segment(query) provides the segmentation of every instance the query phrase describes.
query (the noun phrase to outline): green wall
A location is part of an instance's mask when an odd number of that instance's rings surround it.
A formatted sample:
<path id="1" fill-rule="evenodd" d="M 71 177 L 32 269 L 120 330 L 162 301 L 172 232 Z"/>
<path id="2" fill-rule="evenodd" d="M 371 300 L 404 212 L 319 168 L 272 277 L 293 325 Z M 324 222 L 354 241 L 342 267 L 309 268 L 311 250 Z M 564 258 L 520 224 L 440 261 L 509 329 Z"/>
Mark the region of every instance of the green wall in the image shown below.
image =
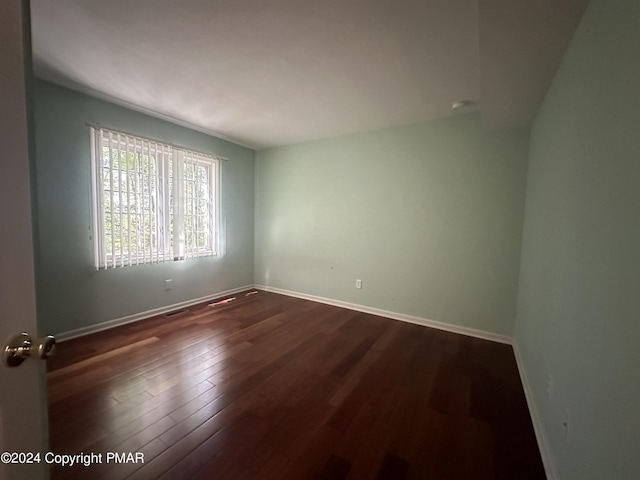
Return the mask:
<path id="1" fill-rule="evenodd" d="M 254 199 L 254 151 L 249 149 L 38 80 L 34 86 L 34 107 L 35 111 L 37 204 L 39 233 L 37 241 L 39 322 L 42 331 L 60 333 L 217 293 L 253 283 Z M 220 155 L 229 158 L 222 165 L 222 220 L 225 226 L 222 236 L 226 251 L 223 256 L 97 271 L 93 267 L 93 247 L 90 237 L 91 213 L 90 152 L 89 131 L 86 121 Z M 173 289 L 165 292 L 164 279 L 173 279 Z"/>
<path id="2" fill-rule="evenodd" d="M 524 200 L 528 131 L 523 129 L 500 132 L 486 132 L 475 113 L 423 124 L 341 137 L 258 151 L 256 165 L 256 203 L 255 280 L 259 284 L 506 335 L 513 334 Z M 362 290 L 355 289 L 355 278 L 362 279 Z"/>
<path id="3" fill-rule="evenodd" d="M 533 395 L 555 462 L 558 478 L 565 480 L 640 479 L 640 3 L 636 0 L 592 0 L 539 113 L 532 130 L 516 328 L 516 339 Z M 551 394 L 547 394 L 547 374 L 552 376 Z M 567 437 L 562 424 L 568 414 L 569 426 Z"/>

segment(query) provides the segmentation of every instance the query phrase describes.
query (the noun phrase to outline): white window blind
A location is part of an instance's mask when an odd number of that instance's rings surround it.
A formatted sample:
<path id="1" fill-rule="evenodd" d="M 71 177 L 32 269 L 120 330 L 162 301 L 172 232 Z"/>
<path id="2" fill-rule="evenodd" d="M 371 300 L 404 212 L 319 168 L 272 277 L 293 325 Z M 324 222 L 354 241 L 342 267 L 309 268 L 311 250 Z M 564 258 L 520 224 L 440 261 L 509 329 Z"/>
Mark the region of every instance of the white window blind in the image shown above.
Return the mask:
<path id="1" fill-rule="evenodd" d="M 220 158 L 116 131 L 92 127 L 93 231 L 96 268 L 118 267 L 178 260 L 195 257 L 218 255 Z"/>

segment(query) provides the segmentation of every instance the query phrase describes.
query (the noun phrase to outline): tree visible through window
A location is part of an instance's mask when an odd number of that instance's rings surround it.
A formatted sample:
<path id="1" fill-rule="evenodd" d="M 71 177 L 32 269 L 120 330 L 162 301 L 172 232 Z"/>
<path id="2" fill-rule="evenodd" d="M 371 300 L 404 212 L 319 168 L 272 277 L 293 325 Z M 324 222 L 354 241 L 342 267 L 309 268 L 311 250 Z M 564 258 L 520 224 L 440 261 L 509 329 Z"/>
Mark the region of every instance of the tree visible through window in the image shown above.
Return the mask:
<path id="1" fill-rule="evenodd" d="M 206 154 L 179 148 L 151 140 L 105 129 L 91 128 L 92 144 L 92 162 L 95 266 L 101 268 L 162 262 L 218 254 L 219 206 L 219 181 L 220 159 Z"/>

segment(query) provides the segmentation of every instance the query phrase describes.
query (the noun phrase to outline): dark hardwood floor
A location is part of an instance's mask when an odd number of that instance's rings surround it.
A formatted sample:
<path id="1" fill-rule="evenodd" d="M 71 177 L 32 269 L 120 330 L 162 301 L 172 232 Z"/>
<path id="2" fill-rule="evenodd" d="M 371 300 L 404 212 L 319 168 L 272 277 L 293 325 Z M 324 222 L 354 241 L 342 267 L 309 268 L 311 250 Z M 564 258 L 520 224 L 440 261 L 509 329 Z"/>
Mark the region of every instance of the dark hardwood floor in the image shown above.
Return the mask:
<path id="1" fill-rule="evenodd" d="M 53 468 L 53 479 L 399 479 L 481 479 L 535 480 L 545 477 L 513 353 L 510 346 L 275 294 L 260 292 L 252 295 L 239 294 L 233 302 L 214 307 L 204 304 L 172 316 L 162 316 L 61 343 L 48 365 L 50 449 L 58 454 L 103 453 L 102 464 Z M 143 452 L 144 463 L 105 463 L 106 452 Z"/>

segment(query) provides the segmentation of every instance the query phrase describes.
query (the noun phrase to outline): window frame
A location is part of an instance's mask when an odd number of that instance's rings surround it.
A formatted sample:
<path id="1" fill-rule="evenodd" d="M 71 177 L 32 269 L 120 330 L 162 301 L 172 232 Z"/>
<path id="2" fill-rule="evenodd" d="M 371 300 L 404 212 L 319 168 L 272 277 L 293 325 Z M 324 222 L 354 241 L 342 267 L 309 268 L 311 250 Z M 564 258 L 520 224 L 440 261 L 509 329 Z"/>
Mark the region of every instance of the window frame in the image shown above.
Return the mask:
<path id="1" fill-rule="evenodd" d="M 159 263 L 220 255 L 220 239 L 221 157 L 109 128 L 90 125 L 91 153 L 91 181 L 92 233 L 95 269 L 102 269 Z M 185 173 L 190 167 L 192 171 L 191 192 L 199 192 L 201 196 L 192 196 L 189 200 L 198 202 L 196 207 L 192 207 L 195 231 L 186 232 L 185 222 L 187 203 L 184 194 L 187 180 Z M 140 249 L 140 229 L 136 230 L 137 246 L 132 250 L 131 221 L 138 214 L 142 230 L 143 249 Z M 146 211 L 131 213 L 128 205 L 133 195 L 135 208 L 145 210 L 144 203 L 148 199 Z M 111 215 L 111 246 L 107 240 L 107 215 Z M 116 222 L 120 230 L 119 247 L 116 249 Z M 137 188 L 134 192 L 130 192 L 130 179 L 132 175 Z M 126 169 L 122 169 L 122 151 L 127 159 Z M 109 189 L 105 188 L 105 169 L 110 177 L 108 181 Z M 130 154 L 134 155 L 134 168 L 129 168 Z M 109 214 L 105 209 L 107 194 L 111 208 Z M 197 167 L 204 168 L 205 174 L 196 176 Z M 123 172 L 127 187 L 125 195 L 122 188 Z M 185 245 L 189 234 L 196 244 Z M 144 168 L 145 154 L 149 171 L 145 177 Z M 115 196 L 114 172 L 119 186 Z M 197 241 L 203 237 L 206 243 L 200 247 Z M 198 217 L 206 228 L 199 230 Z M 118 167 L 114 168 L 114 157 L 118 157 Z M 205 213 L 201 214 L 203 201 L 206 205 Z M 119 223 L 112 219 L 120 213 Z M 105 159 L 109 158 L 109 166 L 105 168 Z M 126 213 L 122 200 L 126 197 Z M 126 252 L 122 240 L 127 240 Z M 127 233 L 124 237 L 122 231 L 126 228 Z M 152 161 L 155 172 L 151 173 Z M 112 207 L 117 203 L 117 211 Z M 112 148 L 115 141 L 117 149 Z M 127 221 L 124 228 L 124 217 Z"/>

